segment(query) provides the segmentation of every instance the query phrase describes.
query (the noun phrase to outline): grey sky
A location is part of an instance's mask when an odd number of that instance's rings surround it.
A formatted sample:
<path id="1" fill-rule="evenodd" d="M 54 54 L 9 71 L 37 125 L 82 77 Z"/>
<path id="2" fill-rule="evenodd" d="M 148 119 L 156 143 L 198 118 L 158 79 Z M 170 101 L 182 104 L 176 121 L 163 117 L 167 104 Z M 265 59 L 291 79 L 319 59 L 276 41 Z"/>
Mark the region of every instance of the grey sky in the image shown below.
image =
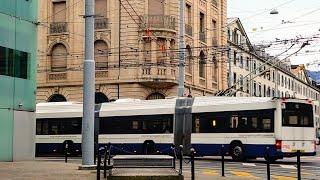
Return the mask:
<path id="1" fill-rule="evenodd" d="M 282 40 L 296 38 L 297 36 L 306 37 L 316 34 L 320 37 L 320 0 L 228 0 L 228 17 L 239 17 L 243 24 L 250 39 L 253 44 L 264 44 L 269 41 L 275 41 L 277 38 Z M 296 56 L 292 56 L 291 60 L 293 64 L 309 63 L 319 59 L 320 63 L 320 39 L 310 42 L 310 45 L 305 48 Z M 271 54 L 276 54 L 285 50 L 289 45 L 282 45 L 280 46 L 273 46 L 269 49 Z M 270 12 L 275 6 L 279 13 L 278 15 L 271 15 Z M 297 44 L 289 53 L 293 52 L 302 46 Z M 310 66 L 309 69 L 318 69 L 317 65 Z"/>

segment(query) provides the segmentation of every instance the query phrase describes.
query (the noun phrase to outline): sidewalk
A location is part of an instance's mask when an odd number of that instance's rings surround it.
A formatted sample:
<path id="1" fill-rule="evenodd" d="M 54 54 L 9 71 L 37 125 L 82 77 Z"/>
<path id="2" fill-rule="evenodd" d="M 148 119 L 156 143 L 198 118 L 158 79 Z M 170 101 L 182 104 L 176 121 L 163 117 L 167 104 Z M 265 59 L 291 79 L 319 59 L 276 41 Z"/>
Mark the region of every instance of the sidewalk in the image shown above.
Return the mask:
<path id="1" fill-rule="evenodd" d="M 92 171 L 78 170 L 78 166 L 79 166 L 78 162 L 74 162 L 66 163 L 59 161 L 46 161 L 34 160 L 36 161 L 18 162 L 0 162 L 0 179 L 11 180 L 11 179 L 18 180 L 96 180 L 96 171 Z M 244 179 L 244 178 L 234 176 L 230 177 L 223 178 L 218 175 L 214 175 L 206 176 L 200 175 L 202 176 L 196 176 L 196 179 L 203 180 L 215 179 L 219 180 L 221 179 L 225 180 Z M 190 173 L 184 174 L 186 180 L 190 179 Z M 103 179 L 102 172 L 101 173 L 101 179 Z"/>
<path id="2" fill-rule="evenodd" d="M 54 162 L 32 161 L 26 162 L 0 162 L 0 179 L 5 179 L 12 180 L 10 179 L 27 180 L 92 180 L 96 180 L 96 171 L 82 171 L 78 170 L 79 164 L 69 163 L 67 164 L 63 162 Z"/>

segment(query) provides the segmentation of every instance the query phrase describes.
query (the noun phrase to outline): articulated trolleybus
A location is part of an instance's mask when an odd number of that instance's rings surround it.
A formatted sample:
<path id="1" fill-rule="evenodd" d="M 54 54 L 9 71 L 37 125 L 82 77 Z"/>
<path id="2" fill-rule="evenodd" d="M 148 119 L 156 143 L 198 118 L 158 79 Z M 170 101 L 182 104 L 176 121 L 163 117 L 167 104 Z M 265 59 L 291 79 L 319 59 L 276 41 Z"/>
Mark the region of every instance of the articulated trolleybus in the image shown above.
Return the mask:
<path id="1" fill-rule="evenodd" d="M 306 156 L 314 156 L 316 152 L 316 132 L 312 101 L 292 99 L 281 99 L 253 97 L 195 97 L 192 106 L 192 131 L 191 142 L 198 155 L 205 156 L 220 155 L 222 144 L 227 154 L 235 160 L 243 160 L 247 158 L 265 157 L 267 148 L 272 160 L 293 156 L 298 149 Z M 114 102 L 101 104 L 96 111 L 96 118 L 99 118 L 99 145 L 112 144 L 112 153 L 119 154 L 141 154 L 172 153 L 171 148 L 173 141 L 174 118 L 176 99 L 148 100 L 141 100 L 127 99 Z M 41 103 L 37 105 L 36 142 L 36 152 L 38 156 L 52 154 L 64 154 L 64 144 L 68 142 L 71 152 L 81 154 L 81 137 L 82 103 L 64 102 L 62 103 Z"/>

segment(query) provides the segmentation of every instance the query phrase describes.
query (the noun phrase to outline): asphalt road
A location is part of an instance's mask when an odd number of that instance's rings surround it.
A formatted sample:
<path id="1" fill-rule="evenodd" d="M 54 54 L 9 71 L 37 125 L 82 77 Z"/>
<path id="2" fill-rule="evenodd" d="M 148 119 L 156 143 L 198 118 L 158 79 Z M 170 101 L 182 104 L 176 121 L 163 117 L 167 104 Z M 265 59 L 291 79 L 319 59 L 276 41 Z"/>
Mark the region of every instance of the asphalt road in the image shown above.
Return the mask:
<path id="1" fill-rule="evenodd" d="M 232 177 L 236 179 L 249 179 L 267 179 L 267 166 L 265 160 L 260 158 L 253 160 L 249 160 L 246 162 L 233 162 L 230 157 L 226 157 L 225 166 L 225 177 Z M 195 162 L 196 175 L 196 179 L 211 179 L 221 177 L 221 157 L 205 157 L 203 158 L 197 158 Z M 284 158 L 286 159 L 279 160 L 274 163 L 270 164 L 271 172 L 271 179 L 292 180 L 297 179 L 297 158 Z M 301 173 L 302 179 L 320 179 L 320 147 L 318 147 L 318 151 L 317 156 L 313 157 L 301 157 Z M 183 170 L 185 177 L 189 178 L 191 173 L 190 168 L 190 164 L 183 163 Z M 177 162 L 177 167 L 179 167 L 178 164 Z"/>
<path id="2" fill-rule="evenodd" d="M 195 179 L 205 180 L 218 179 L 267 179 L 267 174 L 266 172 L 267 168 L 266 163 L 264 159 L 260 158 L 254 160 L 250 160 L 246 162 L 233 162 L 230 157 L 226 157 L 225 164 L 225 177 L 221 178 L 221 157 L 203 157 L 201 158 L 196 158 L 195 163 Z M 288 180 L 293 180 L 297 179 L 297 158 L 284 158 L 286 159 L 279 160 L 271 164 L 271 179 Z M 317 156 L 311 157 L 301 157 L 301 171 L 302 179 L 313 179 L 317 180 L 320 179 L 320 148 L 318 145 L 318 151 Z M 188 158 L 183 163 L 183 174 L 185 177 L 185 179 L 190 179 L 191 173 L 191 168 Z M 44 158 L 37 158 L 36 161 L 62 162 L 65 160 L 62 158 L 48 158 L 42 157 Z M 68 163 L 77 164 L 81 163 L 81 158 L 69 158 Z M 176 163 L 176 167 L 178 170 L 179 166 L 178 160 Z"/>

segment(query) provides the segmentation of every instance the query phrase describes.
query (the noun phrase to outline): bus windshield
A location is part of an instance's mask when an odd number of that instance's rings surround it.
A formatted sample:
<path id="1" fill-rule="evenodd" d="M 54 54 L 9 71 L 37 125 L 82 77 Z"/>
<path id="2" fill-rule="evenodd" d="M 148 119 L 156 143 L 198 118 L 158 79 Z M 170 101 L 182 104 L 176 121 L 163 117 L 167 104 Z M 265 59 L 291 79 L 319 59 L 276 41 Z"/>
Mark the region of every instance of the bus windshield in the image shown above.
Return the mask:
<path id="1" fill-rule="evenodd" d="M 314 126 L 313 115 L 313 108 L 311 104 L 295 103 L 289 102 L 285 104 L 285 109 L 282 109 L 282 124 L 283 126 L 302 127 L 312 127 Z"/>

